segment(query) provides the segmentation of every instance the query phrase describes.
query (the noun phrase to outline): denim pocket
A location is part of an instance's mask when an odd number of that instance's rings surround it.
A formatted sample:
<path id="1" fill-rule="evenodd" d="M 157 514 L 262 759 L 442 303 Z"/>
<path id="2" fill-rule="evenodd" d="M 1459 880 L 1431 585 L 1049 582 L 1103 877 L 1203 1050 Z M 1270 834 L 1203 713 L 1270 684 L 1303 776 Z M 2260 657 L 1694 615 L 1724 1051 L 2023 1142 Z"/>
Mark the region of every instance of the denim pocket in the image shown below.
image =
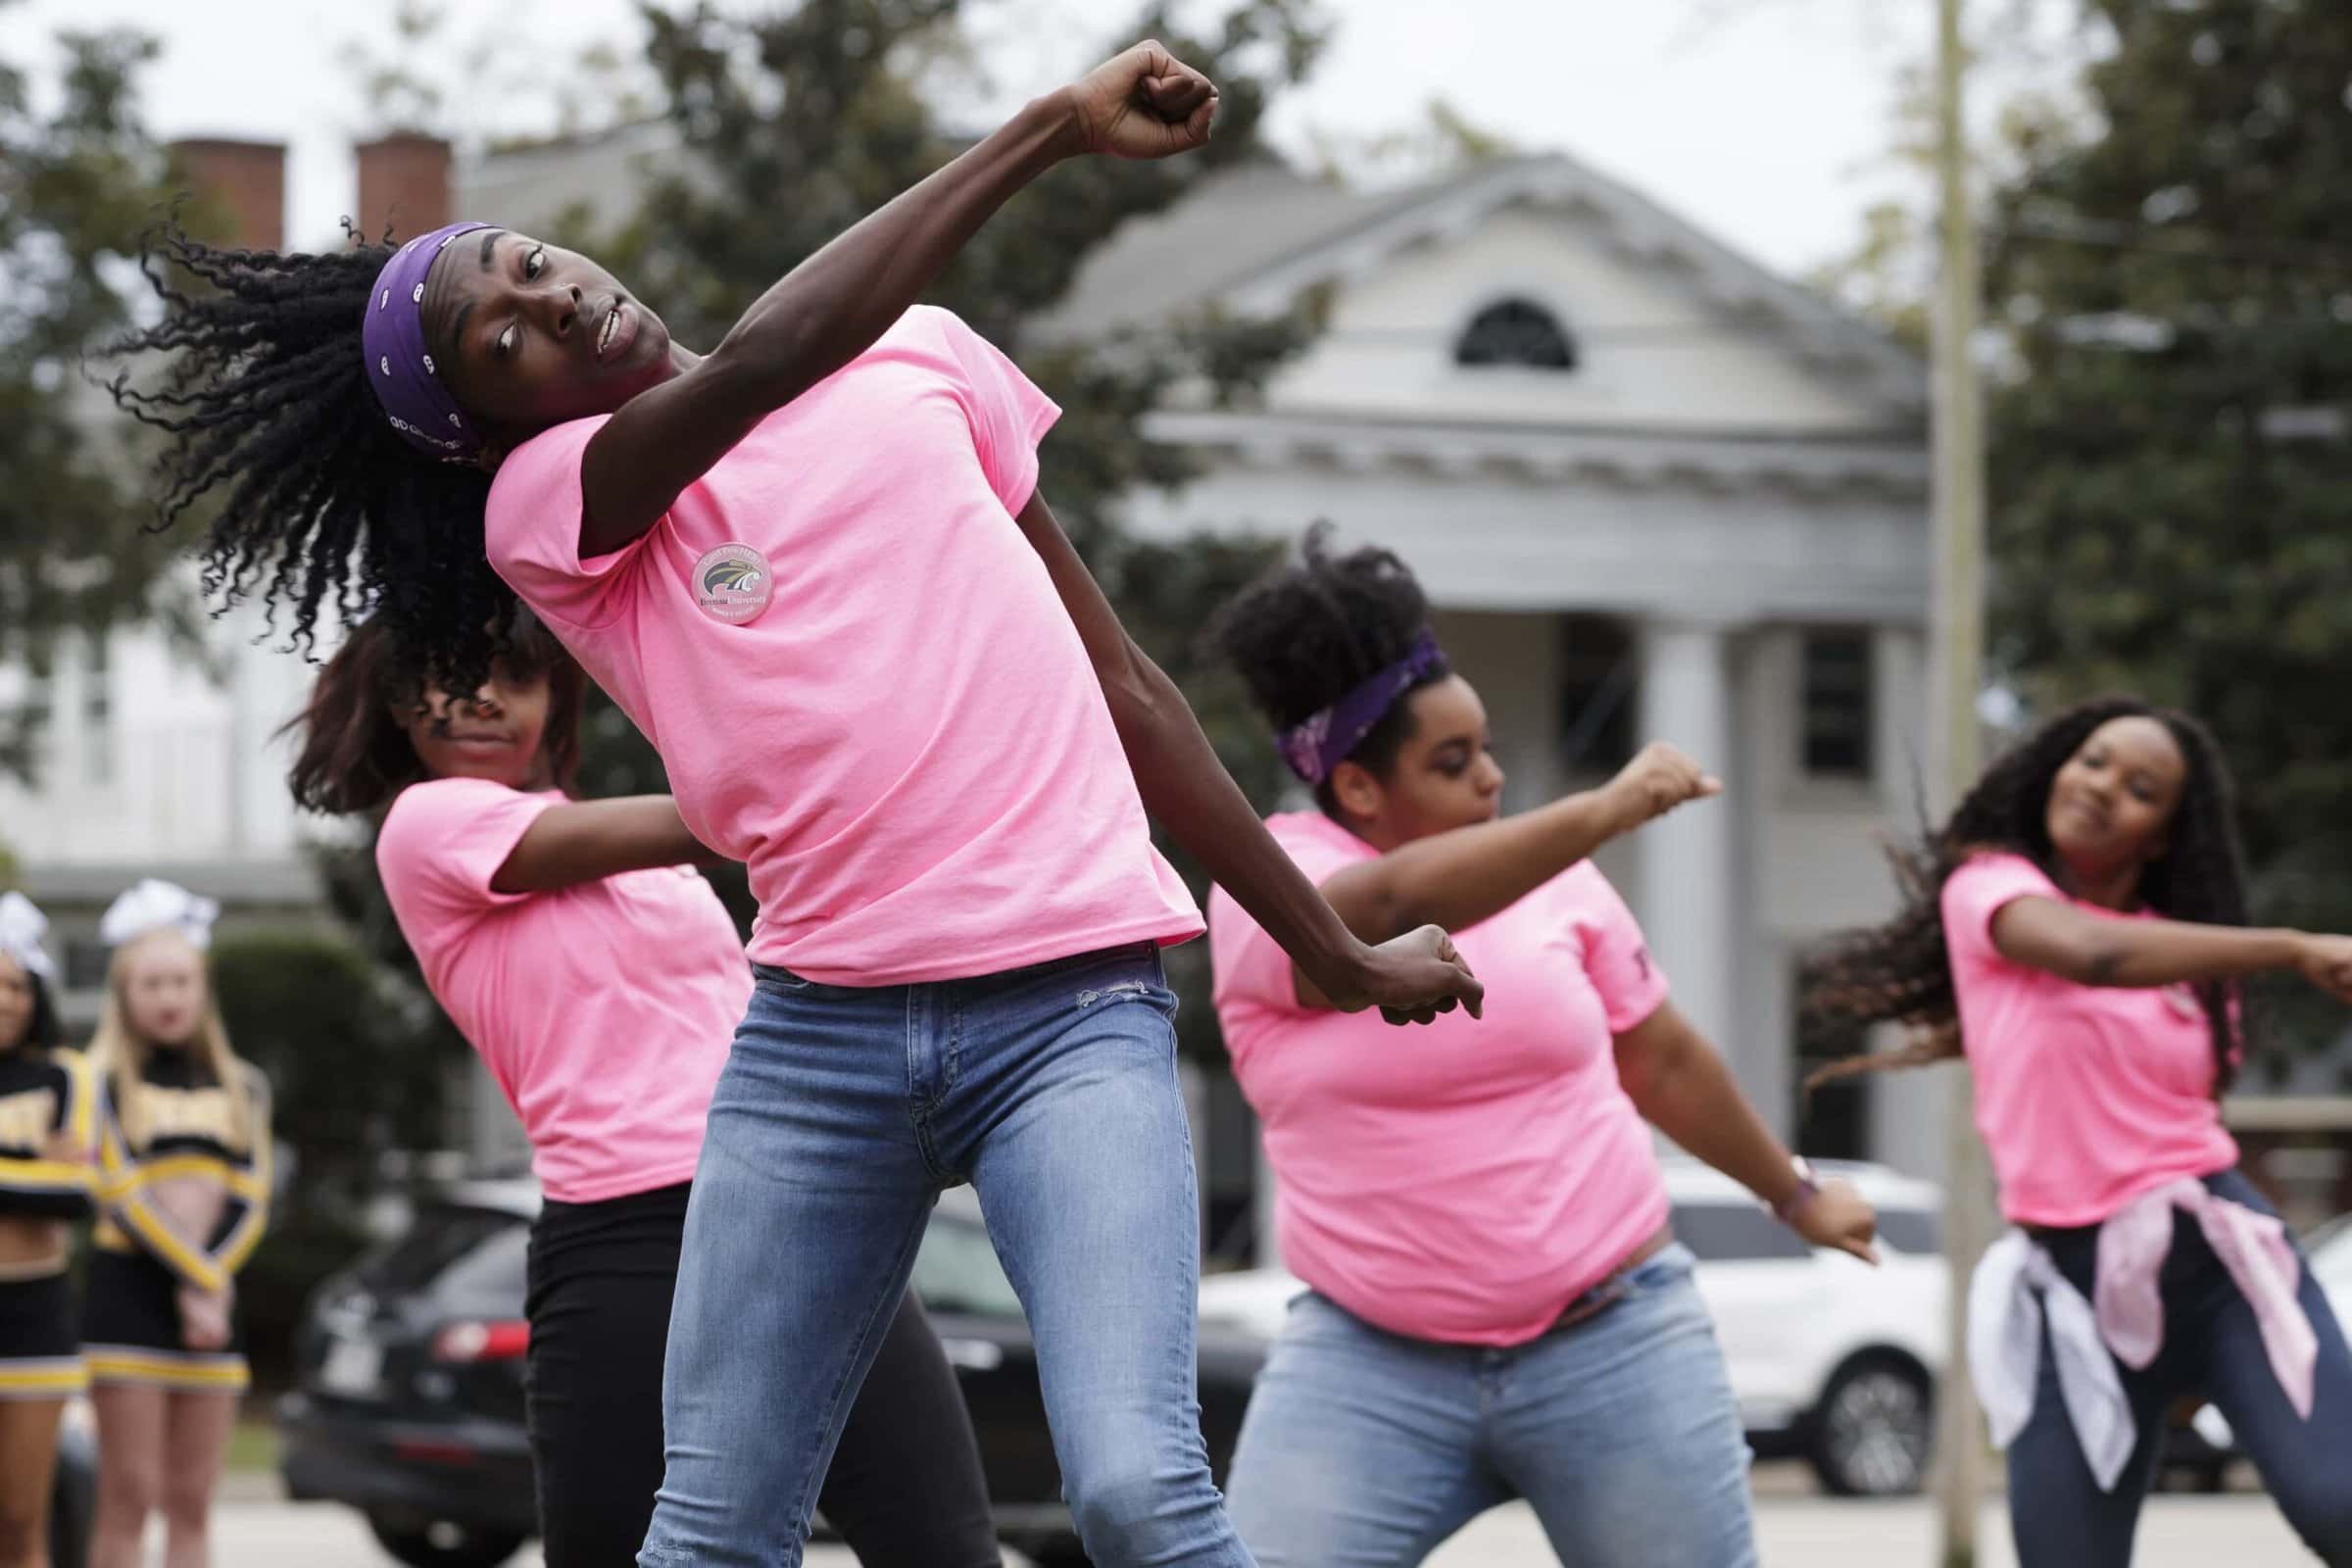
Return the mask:
<path id="1" fill-rule="evenodd" d="M 1141 1003 L 1152 1006 L 1171 1020 L 1177 1012 L 1179 1001 L 1175 994 L 1164 986 L 1147 980 L 1121 978 L 1081 989 L 1075 994 L 1074 1003 L 1079 1011 L 1090 1011 L 1122 1003 Z"/>

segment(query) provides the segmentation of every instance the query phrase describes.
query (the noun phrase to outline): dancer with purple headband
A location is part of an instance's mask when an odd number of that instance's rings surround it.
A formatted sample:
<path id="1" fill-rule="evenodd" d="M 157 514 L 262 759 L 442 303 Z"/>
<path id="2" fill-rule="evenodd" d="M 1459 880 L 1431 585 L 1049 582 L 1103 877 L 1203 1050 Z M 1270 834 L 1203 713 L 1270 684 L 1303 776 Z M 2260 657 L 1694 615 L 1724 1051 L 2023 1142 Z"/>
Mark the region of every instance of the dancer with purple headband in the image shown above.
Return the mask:
<path id="1" fill-rule="evenodd" d="M 255 258 L 172 241 L 168 253 L 202 278 L 138 344 L 180 353 L 171 386 L 120 396 L 174 437 L 166 515 L 220 496 L 208 556 L 220 584 L 290 602 L 299 631 L 326 595 L 357 588 L 440 690 L 476 690 L 518 594 L 661 750 L 685 826 L 752 873 L 758 986 L 715 1092 L 692 1194 L 663 1382 L 667 1469 L 641 1564 L 797 1564 L 816 1489 L 939 1190 L 969 1181 L 1031 1323 L 1063 1483 L 1087 1552 L 1105 1567 L 1237 1568 L 1250 1560 L 1226 1522 L 1199 1432 L 1194 1350 L 1199 1211 L 1159 948 L 1200 934 L 1200 912 L 1149 839 L 1147 809 L 1234 892 L 1337 1004 L 1416 1022 L 1481 1000 L 1480 985 L 1434 926 L 1372 947 L 1354 936 L 1267 836 L 1173 685 L 1127 637 L 1040 493 L 1037 448 L 1058 412 L 1004 356 L 947 312 L 906 307 L 985 215 L 1048 165 L 1080 151 L 1157 158 L 1200 145 L 1215 111 L 1212 85 L 1148 43 L 1042 101 L 783 279 L 706 356 L 672 343 L 661 318 L 590 260 L 497 226 L 456 225 L 395 254 Z"/>
<path id="2" fill-rule="evenodd" d="M 1873 1259 L 1874 1214 L 1849 1186 L 1816 1182 L 1765 1127 L 1705 1037 L 1679 1011 L 1633 917 L 1589 856 L 1674 808 L 1703 809 L 1719 784 L 1671 746 L 1649 747 L 1607 785 L 1506 817 L 1484 707 L 1436 643 L 1423 591 L 1400 560 L 1377 548 L 1335 556 L 1317 529 L 1298 560 L 1250 588 L 1220 612 L 1210 634 L 1277 729 L 1284 755 L 1320 808 L 1275 816 L 1273 835 L 1363 940 L 1426 919 L 1459 930 L 1462 950 L 1498 988 L 1483 1023 L 1442 1020 L 1424 1036 L 1394 1042 L 1338 1010 L 1246 906 L 1218 888 L 1209 904 L 1216 1004 L 1241 1087 L 1263 1121 L 1285 1260 L 1311 1289 L 1294 1303 L 1251 1401 L 1230 1476 L 1235 1524 L 1263 1568 L 1412 1568 L 1477 1514 L 1516 1497 L 1531 1503 L 1560 1560 L 1584 1568 L 1748 1568 L 1755 1560 L 1740 1412 L 1687 1250 L 1675 1244 L 1652 1128 L 1746 1187 L 1804 1242 Z"/>

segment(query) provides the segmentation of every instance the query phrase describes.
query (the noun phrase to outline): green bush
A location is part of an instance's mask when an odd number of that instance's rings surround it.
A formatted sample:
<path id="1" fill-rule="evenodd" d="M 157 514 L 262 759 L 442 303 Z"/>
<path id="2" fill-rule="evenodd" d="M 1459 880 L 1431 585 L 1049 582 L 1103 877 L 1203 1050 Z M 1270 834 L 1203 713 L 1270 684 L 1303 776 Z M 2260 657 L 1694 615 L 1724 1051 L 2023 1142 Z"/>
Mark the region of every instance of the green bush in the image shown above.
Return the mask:
<path id="1" fill-rule="evenodd" d="M 288 1375 L 295 1328 L 310 1291 L 364 1245 L 359 1208 L 375 1185 L 381 1156 L 388 1151 L 437 1147 L 442 1141 L 448 1065 L 465 1052 L 430 1002 L 348 941 L 311 928 L 283 928 L 223 937 L 214 952 L 215 986 L 232 1044 L 271 1082 L 273 1130 L 281 1163 L 271 1231 L 240 1278 L 240 1300 L 257 1379 L 278 1385 Z"/>

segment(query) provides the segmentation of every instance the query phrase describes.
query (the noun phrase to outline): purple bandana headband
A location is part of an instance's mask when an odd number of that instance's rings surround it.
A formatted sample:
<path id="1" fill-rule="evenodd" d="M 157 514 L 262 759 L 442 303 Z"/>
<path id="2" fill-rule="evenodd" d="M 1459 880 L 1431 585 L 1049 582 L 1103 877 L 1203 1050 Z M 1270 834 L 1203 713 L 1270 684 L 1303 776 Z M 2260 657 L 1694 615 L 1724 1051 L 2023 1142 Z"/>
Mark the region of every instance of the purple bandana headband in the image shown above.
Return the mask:
<path id="1" fill-rule="evenodd" d="M 1395 705 L 1413 685 L 1445 668 L 1445 657 L 1433 634 L 1423 629 L 1404 658 L 1352 688 L 1331 706 L 1277 735 L 1278 748 L 1294 773 L 1310 786 L 1320 785 L 1340 762 L 1348 758 Z"/>
<path id="2" fill-rule="evenodd" d="M 484 444 L 441 380 L 426 345 L 420 311 L 426 279 L 439 253 L 461 235 L 496 225 L 462 221 L 442 227 L 405 243 L 384 265 L 370 293 L 362 328 L 368 382 L 394 429 L 413 447 L 448 463 L 470 464 Z"/>

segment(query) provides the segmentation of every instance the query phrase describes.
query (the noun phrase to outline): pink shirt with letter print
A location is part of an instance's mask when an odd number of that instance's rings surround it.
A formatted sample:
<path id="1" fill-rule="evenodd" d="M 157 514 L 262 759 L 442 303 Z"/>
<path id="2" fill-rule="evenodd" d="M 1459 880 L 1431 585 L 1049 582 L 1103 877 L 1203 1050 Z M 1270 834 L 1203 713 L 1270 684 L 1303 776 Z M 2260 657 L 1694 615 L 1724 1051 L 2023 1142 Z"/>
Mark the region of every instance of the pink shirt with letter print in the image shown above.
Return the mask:
<path id="1" fill-rule="evenodd" d="M 494 891 L 491 881 L 534 821 L 565 799 L 557 791 L 521 792 L 485 779 L 448 778 L 411 785 L 396 798 L 377 838 L 376 860 L 394 912 L 435 997 L 483 1059 L 522 1122 L 545 1194 L 561 1201 L 591 1202 L 689 1181 L 695 1171 L 710 1098 L 753 986 L 734 924 L 703 876 L 690 866 L 638 870 L 546 892 L 518 894 Z"/>
<path id="2" fill-rule="evenodd" d="M 653 530 L 617 553 L 580 561 L 581 454 L 602 418 L 564 423 L 523 444 L 501 466 L 487 506 L 490 562 L 657 746 L 686 824 L 708 845 L 747 863 L 760 909 L 750 954 L 820 983 L 871 986 L 978 976 L 1126 943 L 1187 941 L 1202 928 L 1191 896 L 1151 844 L 1146 816 L 1092 663 L 1043 564 L 1013 519 L 1037 486 L 1036 446 L 1059 411 L 1002 355 L 947 311 L 912 309 L 865 355 L 769 416 L 678 499 Z"/>
<path id="3" fill-rule="evenodd" d="M 1954 870 L 1941 891 L 1941 911 L 1965 1049 L 1973 1076 L 1976 1118 L 1999 1182 L 2003 1211 L 2013 1222 L 2070 1228 L 2100 1223 L 2147 1193 L 2234 1166 L 2238 1153 L 2214 1099 L 2215 1063 L 2211 1023 L 2191 988 L 2092 987 L 2003 957 L 1992 942 L 1992 918 L 2008 904 L 2027 896 L 2058 900 L 2099 919 L 2146 919 L 2071 900 L 2037 864 L 2017 854 L 1981 854 Z"/>
<path id="4" fill-rule="evenodd" d="M 1285 1261 L 1299 1277 L 1348 1312 L 1394 1333 L 1439 1342 L 1506 1347 L 1539 1338 L 1568 1304 L 1667 1225 L 1669 1206 L 1650 1134 L 1617 1078 L 1613 1038 L 1650 1017 L 1669 992 L 1628 908 L 1597 868 L 1580 862 L 1454 941 L 1488 988 L 1484 1020 L 1450 1012 L 1425 1027 L 1393 1028 L 1376 1012 L 1345 1014 L 1298 1004 L 1290 956 L 1219 887 L 1209 901 L 1216 1009 L 1241 1086 L 1259 1116 L 1278 1184 L 1278 1228 Z M 1317 811 L 1274 816 L 1267 826 L 1301 871 L 1318 884 L 1379 852 Z"/>

